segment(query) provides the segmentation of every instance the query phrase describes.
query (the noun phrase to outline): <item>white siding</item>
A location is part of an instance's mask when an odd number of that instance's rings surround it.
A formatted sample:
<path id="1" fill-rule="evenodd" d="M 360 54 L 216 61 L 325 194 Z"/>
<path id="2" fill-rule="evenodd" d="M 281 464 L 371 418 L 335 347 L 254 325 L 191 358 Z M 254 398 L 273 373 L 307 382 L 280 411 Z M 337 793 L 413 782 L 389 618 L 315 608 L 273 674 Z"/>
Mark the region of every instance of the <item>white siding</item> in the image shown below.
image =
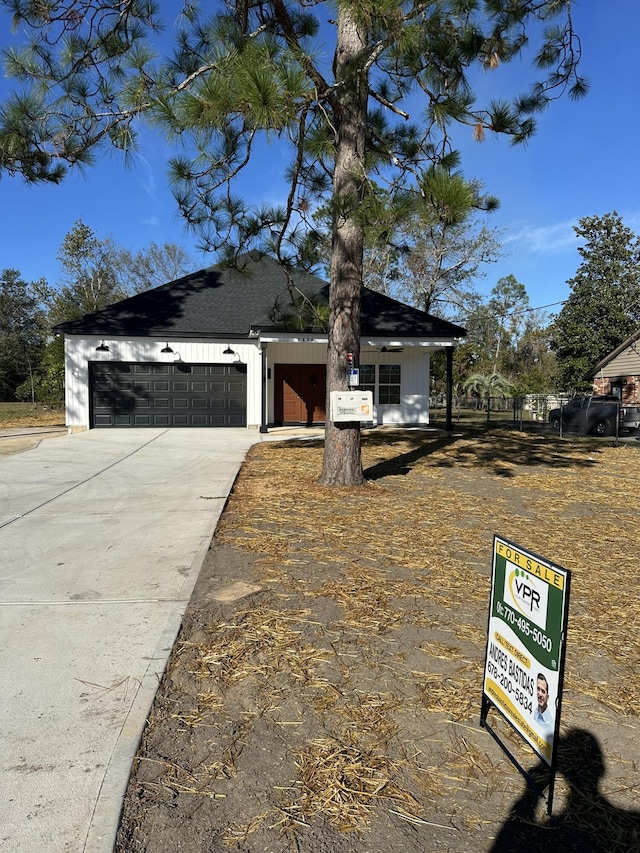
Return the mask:
<path id="1" fill-rule="evenodd" d="M 375 423 L 402 425 L 429 423 L 429 383 L 430 361 L 429 349 L 421 347 L 410 347 L 400 353 L 362 352 L 360 360 L 362 364 L 399 364 L 401 368 L 401 405 L 374 405 Z"/>
<path id="2" fill-rule="evenodd" d="M 267 348 L 267 366 L 270 375 L 267 382 L 267 418 L 269 423 L 273 423 L 275 419 L 274 398 L 274 392 L 275 384 L 274 380 L 275 374 L 274 365 L 279 364 L 326 364 L 327 344 L 323 343 L 304 344 L 298 343 L 268 343 Z"/>
<path id="3" fill-rule="evenodd" d="M 193 341 L 186 342 L 172 340 L 168 342 L 183 363 L 229 363 L 230 359 L 222 353 L 230 344 L 242 362 L 247 364 L 247 426 L 259 426 L 261 422 L 260 405 L 261 359 L 257 343 Z M 102 342 L 98 337 L 84 338 L 76 336 L 67 336 L 65 341 L 66 411 L 66 424 L 73 430 L 89 428 L 90 407 L 88 362 L 97 360 L 96 347 Z M 120 340 L 108 338 L 104 342 L 110 347 L 109 360 L 131 362 L 162 362 L 160 351 L 168 341 L 143 338 Z"/>
<path id="4" fill-rule="evenodd" d="M 382 352 L 363 347 L 360 356 L 360 364 L 401 364 L 401 405 L 374 405 L 374 422 L 380 424 L 429 424 L 429 379 L 430 359 L 429 350 L 425 347 L 405 347 L 401 353 Z M 269 343 L 267 354 L 267 363 L 271 371 L 271 377 L 268 383 L 268 417 L 270 423 L 274 421 L 274 365 L 279 364 L 326 364 L 327 344 L 281 343 Z"/>
<path id="5" fill-rule="evenodd" d="M 402 352 L 382 352 L 363 347 L 360 358 L 361 364 L 401 364 L 401 404 L 397 405 L 374 405 L 374 422 L 380 424 L 429 424 L 429 389 L 430 349 L 422 346 L 405 346 Z M 229 359 L 222 352 L 230 344 L 242 362 L 247 364 L 247 423 L 250 428 L 261 425 L 261 390 L 262 374 L 261 355 L 258 342 L 211 341 L 181 341 L 169 340 L 169 344 L 184 363 L 227 363 Z M 102 342 L 98 337 L 67 336 L 65 342 L 66 378 L 66 418 L 69 429 L 85 429 L 89 427 L 90 410 L 88 362 L 97 359 L 96 347 Z M 327 346 L 323 343 L 269 343 L 267 349 L 267 362 L 271 375 L 268 381 L 268 422 L 274 421 L 274 364 L 325 364 Z M 122 340 L 108 338 L 104 341 L 109 347 L 111 360 L 134 362 L 161 362 L 160 351 L 167 341 L 145 338 Z"/>

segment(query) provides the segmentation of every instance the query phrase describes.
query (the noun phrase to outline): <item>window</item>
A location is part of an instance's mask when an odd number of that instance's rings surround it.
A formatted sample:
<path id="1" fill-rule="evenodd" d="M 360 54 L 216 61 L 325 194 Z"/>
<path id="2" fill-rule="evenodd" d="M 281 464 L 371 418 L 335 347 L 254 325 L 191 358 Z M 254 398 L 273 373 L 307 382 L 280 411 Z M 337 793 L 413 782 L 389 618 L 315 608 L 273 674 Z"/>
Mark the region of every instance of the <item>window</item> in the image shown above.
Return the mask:
<path id="1" fill-rule="evenodd" d="M 378 399 L 380 404 L 400 404 L 401 398 L 400 389 L 401 391 L 401 369 L 400 365 L 386 364 L 379 365 L 379 395 Z"/>
<path id="2" fill-rule="evenodd" d="M 371 391 L 375 399 L 375 365 L 370 364 L 366 365 L 361 364 L 360 367 L 360 377 L 359 375 L 360 382 L 358 390 L 365 391 Z"/>

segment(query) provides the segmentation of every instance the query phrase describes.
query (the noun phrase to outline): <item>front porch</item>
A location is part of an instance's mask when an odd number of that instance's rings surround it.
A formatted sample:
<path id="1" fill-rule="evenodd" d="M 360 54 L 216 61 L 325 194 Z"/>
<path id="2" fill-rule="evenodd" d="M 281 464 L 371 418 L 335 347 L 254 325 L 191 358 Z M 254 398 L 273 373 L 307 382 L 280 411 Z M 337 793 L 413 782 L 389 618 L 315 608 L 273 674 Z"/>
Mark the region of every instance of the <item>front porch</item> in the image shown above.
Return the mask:
<path id="1" fill-rule="evenodd" d="M 367 341 L 362 343 L 360 355 L 358 391 L 372 391 L 373 401 L 373 425 L 428 426 L 430 421 L 429 402 L 430 372 L 430 353 L 447 346 L 449 383 L 450 387 L 453 348 L 450 342 L 429 344 L 414 341 L 388 342 Z M 263 413 L 261 431 L 280 426 L 322 426 L 326 420 L 326 339 L 277 339 L 264 336 L 259 342 L 262 361 L 262 383 Z M 448 411 L 450 415 L 450 394 Z"/>

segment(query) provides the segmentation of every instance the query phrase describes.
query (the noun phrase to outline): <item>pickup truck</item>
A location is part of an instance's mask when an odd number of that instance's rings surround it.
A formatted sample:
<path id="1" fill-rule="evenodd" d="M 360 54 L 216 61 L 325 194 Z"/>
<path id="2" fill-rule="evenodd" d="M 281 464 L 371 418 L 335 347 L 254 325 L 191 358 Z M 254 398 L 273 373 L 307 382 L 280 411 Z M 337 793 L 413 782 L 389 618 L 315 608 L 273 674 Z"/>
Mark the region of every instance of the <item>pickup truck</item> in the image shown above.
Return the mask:
<path id="1" fill-rule="evenodd" d="M 584 434 L 589 434 L 600 436 L 612 435 L 616 433 L 616 418 L 618 422 L 618 433 L 633 431 L 640 427 L 640 406 L 631 406 L 623 405 L 618 398 L 601 395 L 575 396 L 562 407 L 551 410 L 549 414 L 549 421 L 551 428 L 558 432 L 562 421 L 562 430 L 575 431 Z"/>

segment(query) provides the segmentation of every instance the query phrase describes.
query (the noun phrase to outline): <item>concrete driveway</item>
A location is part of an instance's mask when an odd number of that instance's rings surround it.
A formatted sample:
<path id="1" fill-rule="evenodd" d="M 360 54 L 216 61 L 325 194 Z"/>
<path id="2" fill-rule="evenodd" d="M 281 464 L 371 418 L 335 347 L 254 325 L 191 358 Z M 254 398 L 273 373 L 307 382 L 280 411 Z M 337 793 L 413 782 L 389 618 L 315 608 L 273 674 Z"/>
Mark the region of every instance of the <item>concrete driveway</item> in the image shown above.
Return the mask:
<path id="1" fill-rule="evenodd" d="M 111 851 L 131 763 L 147 715 L 220 514 L 244 456 L 260 434 L 243 429 L 101 430 L 61 437 L 0 460 L 0 721 L 0 848 L 7 853 L 105 853 Z"/>
<path id="2" fill-rule="evenodd" d="M 38 446 L 41 441 L 51 438 L 66 436 L 68 432 L 67 428 L 62 426 L 52 426 L 49 427 L 0 428 L 0 458 L 13 455 Z"/>

